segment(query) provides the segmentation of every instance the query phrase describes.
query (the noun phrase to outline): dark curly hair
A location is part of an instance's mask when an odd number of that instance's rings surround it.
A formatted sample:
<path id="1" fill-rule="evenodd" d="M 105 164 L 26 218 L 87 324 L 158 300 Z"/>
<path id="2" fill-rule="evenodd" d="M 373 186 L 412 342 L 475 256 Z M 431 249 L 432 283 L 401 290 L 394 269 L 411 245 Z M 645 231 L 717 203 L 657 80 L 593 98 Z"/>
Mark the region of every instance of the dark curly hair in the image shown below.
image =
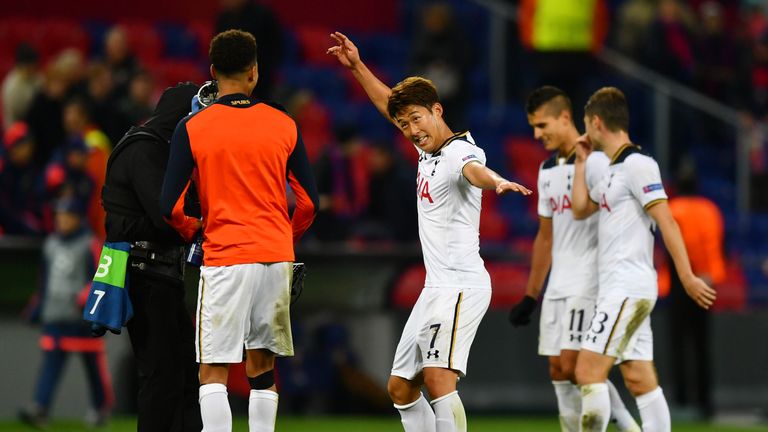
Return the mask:
<path id="1" fill-rule="evenodd" d="M 436 87 L 431 80 L 422 77 L 414 76 L 405 79 L 392 88 L 392 92 L 388 100 L 387 110 L 390 118 L 395 119 L 397 115 L 403 111 L 408 106 L 413 105 L 422 106 L 431 111 L 434 104 L 440 102 Z"/>
<path id="2" fill-rule="evenodd" d="M 211 41 L 209 51 L 209 57 L 212 64 L 217 73 L 227 76 L 247 71 L 251 67 L 256 63 L 256 42 L 254 36 L 248 32 L 240 30 L 227 30 L 216 35 Z"/>

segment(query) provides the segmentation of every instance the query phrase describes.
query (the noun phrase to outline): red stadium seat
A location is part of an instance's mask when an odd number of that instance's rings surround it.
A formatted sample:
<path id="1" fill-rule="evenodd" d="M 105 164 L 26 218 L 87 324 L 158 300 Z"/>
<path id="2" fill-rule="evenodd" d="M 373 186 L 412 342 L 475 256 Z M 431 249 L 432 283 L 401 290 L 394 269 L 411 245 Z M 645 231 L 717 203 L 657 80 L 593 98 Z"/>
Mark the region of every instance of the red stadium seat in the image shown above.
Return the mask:
<path id="1" fill-rule="evenodd" d="M 130 48 L 136 57 L 146 66 L 151 67 L 159 62 L 164 51 L 164 45 L 159 33 L 150 22 L 136 21 L 125 21 L 118 24 L 125 29 Z"/>
<path id="2" fill-rule="evenodd" d="M 69 48 L 77 49 L 83 56 L 87 56 L 89 52 L 90 42 L 88 35 L 80 24 L 74 21 L 68 20 L 51 19 L 41 22 L 39 36 L 40 40 L 41 58 L 50 58 L 62 51 Z"/>
<path id="3" fill-rule="evenodd" d="M 517 264 L 486 262 L 486 267 L 490 275 L 493 289 L 493 293 L 490 308 L 507 308 L 518 302 L 524 295 L 528 277 L 529 269 L 527 266 Z"/>
<path id="4" fill-rule="evenodd" d="M 303 60 L 309 65 L 320 66 L 337 66 L 337 60 L 332 56 L 326 54 L 326 50 L 334 43 L 329 35 L 332 31 L 331 29 L 319 27 L 300 27 L 296 29 L 296 34 Z"/>
<path id="5" fill-rule="evenodd" d="M 419 296 L 424 285 L 426 274 L 426 270 L 422 264 L 416 264 L 403 271 L 396 282 L 392 295 L 392 302 L 393 306 L 404 309 L 408 309 L 412 308 Z"/>
<path id="6" fill-rule="evenodd" d="M 179 82 L 191 81 L 199 85 L 210 78 L 206 70 L 200 63 L 191 61 L 181 60 L 165 60 L 150 68 L 156 79 L 159 88 L 163 88 L 173 86 Z"/>
<path id="7" fill-rule="evenodd" d="M 193 21 L 187 24 L 188 30 L 194 35 L 197 40 L 199 51 L 199 57 L 208 59 L 208 54 L 210 42 L 213 37 L 214 28 L 211 22 L 207 21 Z"/>

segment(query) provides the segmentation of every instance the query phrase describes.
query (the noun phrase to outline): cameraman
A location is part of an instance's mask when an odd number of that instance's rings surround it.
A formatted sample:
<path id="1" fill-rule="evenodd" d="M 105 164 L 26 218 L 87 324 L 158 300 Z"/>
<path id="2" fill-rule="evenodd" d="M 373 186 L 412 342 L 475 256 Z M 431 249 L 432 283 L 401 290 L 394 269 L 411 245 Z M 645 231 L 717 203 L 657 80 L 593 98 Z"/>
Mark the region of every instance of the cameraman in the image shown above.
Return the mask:
<path id="1" fill-rule="evenodd" d="M 108 162 L 106 180 L 102 193 L 103 205 L 106 211 L 107 242 L 131 242 L 131 257 L 128 272 L 130 280 L 129 294 L 135 313 L 127 325 L 131 343 L 138 367 L 140 386 L 138 397 L 138 431 L 177 432 L 200 431 L 202 427 L 198 399 L 198 368 L 195 360 L 194 329 L 184 301 L 184 238 L 164 222 L 160 212 L 159 197 L 169 153 L 169 140 L 178 122 L 189 113 L 192 99 L 199 89 L 194 84 L 184 83 L 164 91 L 151 118 L 141 126 L 130 129 L 115 148 Z M 201 225 L 196 218 L 188 218 L 184 235 L 188 241 Z"/>

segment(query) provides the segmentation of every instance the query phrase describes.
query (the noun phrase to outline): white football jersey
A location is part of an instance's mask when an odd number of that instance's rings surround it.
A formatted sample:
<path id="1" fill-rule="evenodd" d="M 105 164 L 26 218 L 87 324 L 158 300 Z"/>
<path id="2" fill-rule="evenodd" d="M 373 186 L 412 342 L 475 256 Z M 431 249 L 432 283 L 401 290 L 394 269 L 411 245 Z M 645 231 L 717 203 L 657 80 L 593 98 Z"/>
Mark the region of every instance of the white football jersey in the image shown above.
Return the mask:
<path id="1" fill-rule="evenodd" d="M 596 187 L 590 189 L 590 197 L 600 208 L 598 245 L 599 249 L 598 263 L 599 273 L 599 296 L 612 295 L 640 298 L 656 298 L 658 293 L 656 272 L 653 263 L 653 248 L 656 225 L 653 219 L 647 214 L 646 210 L 660 201 L 668 199 L 661 181 L 660 171 L 657 162 L 649 156 L 640 153 L 639 147 L 627 144 L 617 152 L 608 168 L 604 170 Z"/>
<path id="2" fill-rule="evenodd" d="M 572 212 L 572 190 L 574 173 L 575 151 L 565 157 L 555 154 L 540 166 L 538 178 L 538 215 L 543 218 L 551 218 L 553 227 L 552 262 L 545 298 L 556 299 L 574 296 L 592 298 L 596 298 L 598 289 L 597 266 L 597 231 L 598 215 L 593 215 L 584 220 L 574 220 Z M 607 167 L 609 162 L 603 152 L 593 152 L 586 163 L 595 167 L 591 172 L 596 172 L 599 167 Z M 597 179 L 588 175 L 587 180 L 588 187 L 595 184 Z"/>
<path id="3" fill-rule="evenodd" d="M 481 207 L 481 189 L 472 185 L 462 174 L 462 170 L 465 165 L 474 161 L 485 164 L 486 160 L 484 151 L 476 145 L 469 132 L 452 136 L 441 149 L 433 154 L 422 153 L 419 159 L 417 181 L 417 200 L 419 232 L 426 272 L 425 288 L 490 288 L 490 277 L 479 254 L 479 226 Z"/>

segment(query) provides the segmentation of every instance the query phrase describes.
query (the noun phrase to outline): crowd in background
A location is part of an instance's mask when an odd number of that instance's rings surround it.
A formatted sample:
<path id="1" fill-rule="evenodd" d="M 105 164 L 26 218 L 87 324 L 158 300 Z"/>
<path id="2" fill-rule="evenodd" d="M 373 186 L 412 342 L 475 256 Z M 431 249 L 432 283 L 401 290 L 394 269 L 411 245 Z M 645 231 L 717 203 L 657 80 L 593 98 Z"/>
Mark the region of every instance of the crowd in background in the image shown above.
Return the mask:
<path id="1" fill-rule="evenodd" d="M 4 78 L 2 88 L 3 144 L 0 203 L 0 226 L 6 234 L 43 235 L 53 229 L 49 203 L 63 196 L 74 196 L 86 203 L 88 218 L 96 234 L 103 235 L 99 193 L 108 153 L 128 128 L 146 120 L 162 87 L 173 83 L 161 81 L 148 55 L 136 56 L 126 29 L 116 24 L 103 33 L 101 40 L 92 41 L 90 53 L 73 46 L 42 59 L 36 47 L 23 41 L 15 47 L 15 62 Z M 415 227 L 403 227 L 396 209 L 409 208 L 408 165 L 414 162 L 409 146 L 398 141 L 393 133 L 377 134 L 367 130 L 371 122 L 350 121 L 315 93 L 286 82 L 280 75 L 292 29 L 283 28 L 271 9 L 256 2 L 230 0 L 221 2 L 221 11 L 208 32 L 241 27 L 270 42 L 259 44 L 260 82 L 255 95 L 275 99 L 287 106 L 300 123 L 318 172 L 320 191 L 323 196 L 320 218 L 310 237 L 322 241 L 362 240 L 415 241 Z M 760 2 L 728 0 L 617 0 L 597 3 L 593 23 L 594 41 L 583 50 L 589 57 L 605 43 L 665 75 L 743 111 L 745 120 L 762 119 L 768 114 L 768 18 Z M 451 3 L 436 2 L 426 5 L 412 21 L 406 74 L 422 74 L 434 80 L 440 89 L 449 122 L 457 131 L 471 126 L 467 118 L 473 90 L 472 78 L 483 58 L 467 37 L 468 29 L 457 17 Z M 519 42 L 533 66 L 533 78 L 515 80 L 532 85 L 555 80 L 572 93 L 576 104 L 589 89 L 578 88 L 594 70 L 588 60 L 574 60 L 574 50 L 549 57 L 538 51 L 527 17 L 537 2 L 525 0 L 519 2 Z M 765 156 L 758 145 L 753 157 L 753 167 L 758 175 L 766 171 Z M 202 67 L 189 80 L 205 80 Z M 571 66 L 567 75 L 562 73 L 564 63 Z M 523 98 L 528 88 L 513 97 Z M 202 50 L 198 61 L 206 63 Z"/>

